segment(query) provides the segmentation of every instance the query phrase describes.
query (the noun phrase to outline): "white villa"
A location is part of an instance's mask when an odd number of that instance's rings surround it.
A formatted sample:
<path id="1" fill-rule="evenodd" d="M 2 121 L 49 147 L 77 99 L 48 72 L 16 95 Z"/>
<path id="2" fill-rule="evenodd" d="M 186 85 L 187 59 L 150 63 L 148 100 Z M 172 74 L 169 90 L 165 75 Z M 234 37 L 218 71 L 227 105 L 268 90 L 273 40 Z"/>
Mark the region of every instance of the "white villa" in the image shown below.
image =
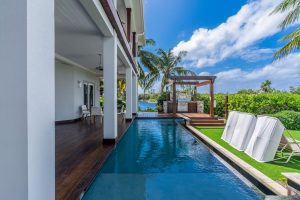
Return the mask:
<path id="1" fill-rule="evenodd" d="M 1 112 L 0 119 L 1 128 L 0 141 L 0 189 L 1 199 L 20 200 L 18 199 L 42 200 L 55 199 L 55 124 L 78 121 L 82 116 L 81 106 L 85 104 L 89 110 L 92 106 L 99 107 L 100 81 L 104 82 L 104 102 L 103 141 L 114 142 L 118 136 L 117 107 L 117 79 L 126 79 L 126 119 L 132 119 L 133 114 L 137 112 L 137 77 L 138 73 L 137 62 L 137 48 L 145 43 L 144 25 L 143 0 L 18 0 L 3 0 L 0 7 L 0 55 L 1 61 L 0 86 L 1 90 L 0 103 Z"/>

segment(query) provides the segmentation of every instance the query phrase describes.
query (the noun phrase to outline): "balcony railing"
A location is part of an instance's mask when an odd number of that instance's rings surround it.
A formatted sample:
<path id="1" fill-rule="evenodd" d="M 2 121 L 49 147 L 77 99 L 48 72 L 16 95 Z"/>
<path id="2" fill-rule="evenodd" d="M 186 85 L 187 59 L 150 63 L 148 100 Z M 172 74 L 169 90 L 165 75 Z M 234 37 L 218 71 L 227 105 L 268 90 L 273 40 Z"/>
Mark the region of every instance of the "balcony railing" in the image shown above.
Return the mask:
<path id="1" fill-rule="evenodd" d="M 116 31 L 118 37 L 129 59 L 132 64 L 135 71 L 136 72 L 138 72 L 137 68 L 137 64 L 133 56 L 132 51 L 131 49 L 125 33 L 124 27 L 123 27 L 115 6 L 111 0 L 100 0 L 100 2 L 105 11 L 105 12 L 109 19 L 112 25 Z"/>

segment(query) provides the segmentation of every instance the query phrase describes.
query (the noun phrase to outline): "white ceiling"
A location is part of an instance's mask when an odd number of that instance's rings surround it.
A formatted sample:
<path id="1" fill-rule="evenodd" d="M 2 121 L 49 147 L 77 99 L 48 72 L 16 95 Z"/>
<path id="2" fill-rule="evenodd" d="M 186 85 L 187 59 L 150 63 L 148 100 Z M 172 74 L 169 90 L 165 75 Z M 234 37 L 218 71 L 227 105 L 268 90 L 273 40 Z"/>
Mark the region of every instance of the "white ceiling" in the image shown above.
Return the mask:
<path id="1" fill-rule="evenodd" d="M 79 0 L 55 0 L 55 49 L 56 53 L 81 65 L 87 68 L 98 71 L 94 69 L 99 66 L 100 59 L 98 54 L 102 54 L 103 50 L 103 36 L 91 19 L 82 6 Z M 124 71 L 124 65 L 120 59 L 118 59 L 118 72 L 120 73 Z"/>

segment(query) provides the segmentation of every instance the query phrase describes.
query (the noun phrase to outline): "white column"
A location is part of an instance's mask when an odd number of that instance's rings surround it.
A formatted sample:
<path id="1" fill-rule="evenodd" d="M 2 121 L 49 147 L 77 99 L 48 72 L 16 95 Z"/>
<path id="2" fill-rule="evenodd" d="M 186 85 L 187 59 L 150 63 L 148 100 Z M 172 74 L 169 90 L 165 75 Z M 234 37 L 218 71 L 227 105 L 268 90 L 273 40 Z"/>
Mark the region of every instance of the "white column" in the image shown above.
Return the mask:
<path id="1" fill-rule="evenodd" d="M 104 140 L 115 140 L 117 137 L 117 80 L 117 36 L 114 31 L 113 37 L 105 38 L 103 44 L 103 65 L 104 71 L 103 69 L 104 81 L 104 134 Z"/>
<path id="2" fill-rule="evenodd" d="M 0 125 L 1 129 L 0 138 L 0 189 L 1 199 L 6 199 L 17 200 L 21 199 L 40 200 L 40 199 L 51 200 L 55 199 L 55 133 L 54 122 L 55 118 L 54 81 L 54 0 L 41 1 L 39 0 L 2 0 L 0 8 L 0 58 L 1 62 L 0 83 L 0 108 L 1 112 L 0 119 Z"/>
<path id="3" fill-rule="evenodd" d="M 131 67 L 126 67 L 126 119 L 132 119 L 132 74 L 133 72 Z"/>
<path id="4" fill-rule="evenodd" d="M 138 111 L 138 78 L 136 74 L 133 74 L 132 89 L 132 111 L 133 113 L 137 113 Z"/>

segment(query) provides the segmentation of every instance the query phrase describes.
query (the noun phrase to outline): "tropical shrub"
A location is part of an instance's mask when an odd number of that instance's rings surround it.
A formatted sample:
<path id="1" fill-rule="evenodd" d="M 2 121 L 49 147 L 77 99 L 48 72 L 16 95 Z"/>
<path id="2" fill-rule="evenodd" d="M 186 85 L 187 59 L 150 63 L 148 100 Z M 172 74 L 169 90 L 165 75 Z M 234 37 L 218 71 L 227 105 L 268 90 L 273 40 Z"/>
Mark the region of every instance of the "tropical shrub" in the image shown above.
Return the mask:
<path id="1" fill-rule="evenodd" d="M 272 115 L 270 115 L 277 118 L 282 122 L 286 129 L 296 130 L 300 130 L 300 112 L 290 111 L 282 111 Z"/>
<path id="2" fill-rule="evenodd" d="M 290 110 L 298 112 L 300 111 L 300 95 L 288 93 L 280 92 L 276 92 L 278 93 L 274 93 L 266 94 L 268 93 L 252 94 L 237 94 L 229 95 L 229 110 L 234 110 L 256 114 L 274 114 L 278 112 L 286 110 Z"/>
<path id="3" fill-rule="evenodd" d="M 163 101 L 169 101 L 170 99 L 169 100 L 170 96 L 170 93 L 168 92 L 162 92 L 160 96 L 158 97 L 157 102 L 157 106 L 159 107 L 163 107 Z"/>
<path id="4" fill-rule="evenodd" d="M 234 110 L 244 112 L 252 113 L 257 115 L 266 114 L 274 114 L 285 110 L 289 110 L 293 111 L 300 112 L 300 95 L 284 92 L 278 92 L 274 93 L 269 93 L 247 94 L 228 94 L 228 106 L 229 110 Z M 215 114 L 219 116 L 224 116 L 225 104 L 224 106 L 225 94 L 216 94 L 215 97 L 217 104 L 215 110 Z M 197 100 L 200 100 L 204 102 L 204 112 L 207 113 L 209 112 L 209 107 L 210 103 L 209 99 L 209 95 L 205 94 L 197 94 Z"/>
<path id="5" fill-rule="evenodd" d="M 221 94 L 216 94 L 215 96 L 216 104 L 216 108 L 215 106 L 214 111 L 215 115 L 217 115 L 221 117 L 223 117 L 225 112 L 225 95 Z M 206 94 L 198 94 L 196 100 L 203 101 L 204 103 L 204 113 L 209 113 L 210 105 L 210 96 Z"/>
<path id="6" fill-rule="evenodd" d="M 156 103 L 157 101 L 157 99 L 152 98 L 151 97 L 148 101 L 152 103 Z"/>
<path id="7" fill-rule="evenodd" d="M 157 112 L 157 108 L 150 108 L 150 107 L 146 109 L 142 110 L 139 106 L 138 111 L 141 112 Z"/>
<path id="8" fill-rule="evenodd" d="M 120 99 L 117 100 L 117 105 L 118 111 L 120 111 L 122 107 L 123 105 L 125 109 L 126 107 L 126 102 L 124 100 Z M 101 96 L 99 98 L 99 103 L 102 108 L 104 107 L 104 98 L 105 97 Z"/>

